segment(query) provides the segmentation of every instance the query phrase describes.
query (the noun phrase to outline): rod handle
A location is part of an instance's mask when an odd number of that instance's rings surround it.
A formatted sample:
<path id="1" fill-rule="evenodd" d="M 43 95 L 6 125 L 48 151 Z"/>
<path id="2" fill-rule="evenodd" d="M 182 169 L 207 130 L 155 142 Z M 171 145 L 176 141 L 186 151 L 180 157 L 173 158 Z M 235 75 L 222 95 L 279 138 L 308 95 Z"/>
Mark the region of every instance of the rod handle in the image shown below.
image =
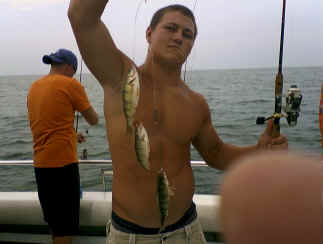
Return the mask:
<path id="1" fill-rule="evenodd" d="M 279 118 L 275 118 L 273 124 L 273 138 L 276 138 L 280 136 L 280 126 L 279 122 L 280 118 L 278 117 Z"/>

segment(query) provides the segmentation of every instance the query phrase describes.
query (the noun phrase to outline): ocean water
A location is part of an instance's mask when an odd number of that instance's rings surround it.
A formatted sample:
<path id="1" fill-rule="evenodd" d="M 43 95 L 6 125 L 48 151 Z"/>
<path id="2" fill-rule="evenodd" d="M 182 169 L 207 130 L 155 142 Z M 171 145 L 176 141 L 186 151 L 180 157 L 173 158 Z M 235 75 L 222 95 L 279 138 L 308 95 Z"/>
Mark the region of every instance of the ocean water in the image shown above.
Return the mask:
<path id="1" fill-rule="evenodd" d="M 261 116 L 268 117 L 274 112 L 274 83 L 277 69 L 264 68 L 259 69 L 209 70 L 187 72 L 185 78 L 189 87 L 206 97 L 212 114 L 212 122 L 221 138 L 226 142 L 241 146 L 255 144 L 266 125 L 256 125 L 256 117 Z M 0 160 L 21 160 L 32 159 L 32 138 L 27 117 L 26 102 L 26 95 L 32 82 L 42 76 L 25 75 L 23 76 L 0 76 Z M 290 150 L 298 151 L 319 157 L 320 151 L 320 134 L 318 120 L 318 108 L 320 96 L 320 87 L 323 80 L 323 67 L 300 67 L 283 69 L 284 79 L 284 95 L 290 86 L 296 84 L 301 90 L 303 97 L 300 116 L 296 127 L 289 127 L 285 119 L 281 119 L 281 132 L 287 136 Z M 86 148 L 88 152 L 88 159 L 110 159 L 109 147 L 106 138 L 103 110 L 103 90 L 91 74 L 82 74 L 82 83 L 86 90 L 90 100 L 100 117 L 100 124 L 90 128 L 82 118 L 79 119 L 78 130 L 84 132 L 88 129 L 87 142 L 79 147 L 79 152 Z M 34 191 L 36 188 L 32 166 L 0 166 L 0 191 Z M 211 194 L 218 192 L 221 181 L 222 172 L 206 167 L 194 168 L 196 193 Z M 102 166 L 96 166 L 80 165 L 80 171 L 83 190 L 92 191 L 103 191 L 102 178 L 100 174 Z M 192 146 L 191 154 L 192 160 L 203 160 Z M 107 190 L 111 190 L 111 178 L 107 178 Z"/>

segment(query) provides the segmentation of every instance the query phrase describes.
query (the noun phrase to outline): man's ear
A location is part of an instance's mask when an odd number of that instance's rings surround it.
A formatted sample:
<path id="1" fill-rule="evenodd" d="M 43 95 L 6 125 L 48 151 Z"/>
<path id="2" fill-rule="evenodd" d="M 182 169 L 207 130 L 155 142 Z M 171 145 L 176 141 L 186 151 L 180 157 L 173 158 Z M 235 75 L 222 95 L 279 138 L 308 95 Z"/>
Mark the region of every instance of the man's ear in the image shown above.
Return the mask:
<path id="1" fill-rule="evenodd" d="M 151 35 L 152 31 L 150 27 L 148 27 L 146 31 L 146 39 L 149 45 L 150 43 L 151 45 Z"/>

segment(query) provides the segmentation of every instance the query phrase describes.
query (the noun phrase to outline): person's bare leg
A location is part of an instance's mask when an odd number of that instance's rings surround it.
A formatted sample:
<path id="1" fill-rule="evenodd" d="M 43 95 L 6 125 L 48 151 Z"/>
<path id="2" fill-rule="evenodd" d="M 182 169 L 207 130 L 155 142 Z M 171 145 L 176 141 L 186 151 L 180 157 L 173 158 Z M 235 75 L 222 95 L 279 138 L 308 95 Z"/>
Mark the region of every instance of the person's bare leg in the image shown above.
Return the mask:
<path id="1" fill-rule="evenodd" d="M 54 237 L 54 244 L 72 244 L 72 236 L 64 236 L 62 237 Z"/>

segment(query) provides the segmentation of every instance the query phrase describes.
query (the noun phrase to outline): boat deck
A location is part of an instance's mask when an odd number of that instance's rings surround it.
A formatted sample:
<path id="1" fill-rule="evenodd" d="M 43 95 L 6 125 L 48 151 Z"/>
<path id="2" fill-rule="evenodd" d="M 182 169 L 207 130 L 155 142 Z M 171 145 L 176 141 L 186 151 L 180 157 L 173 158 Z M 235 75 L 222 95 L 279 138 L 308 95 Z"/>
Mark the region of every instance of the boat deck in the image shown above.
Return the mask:
<path id="1" fill-rule="evenodd" d="M 46 234 L 22 234 L 4 233 L 0 233 L 0 244 L 48 244 L 52 243 L 51 236 Z M 73 239 L 73 244 L 106 244 L 106 240 L 105 236 L 75 236 Z M 208 242 L 208 244 L 220 244 L 220 242 Z"/>

